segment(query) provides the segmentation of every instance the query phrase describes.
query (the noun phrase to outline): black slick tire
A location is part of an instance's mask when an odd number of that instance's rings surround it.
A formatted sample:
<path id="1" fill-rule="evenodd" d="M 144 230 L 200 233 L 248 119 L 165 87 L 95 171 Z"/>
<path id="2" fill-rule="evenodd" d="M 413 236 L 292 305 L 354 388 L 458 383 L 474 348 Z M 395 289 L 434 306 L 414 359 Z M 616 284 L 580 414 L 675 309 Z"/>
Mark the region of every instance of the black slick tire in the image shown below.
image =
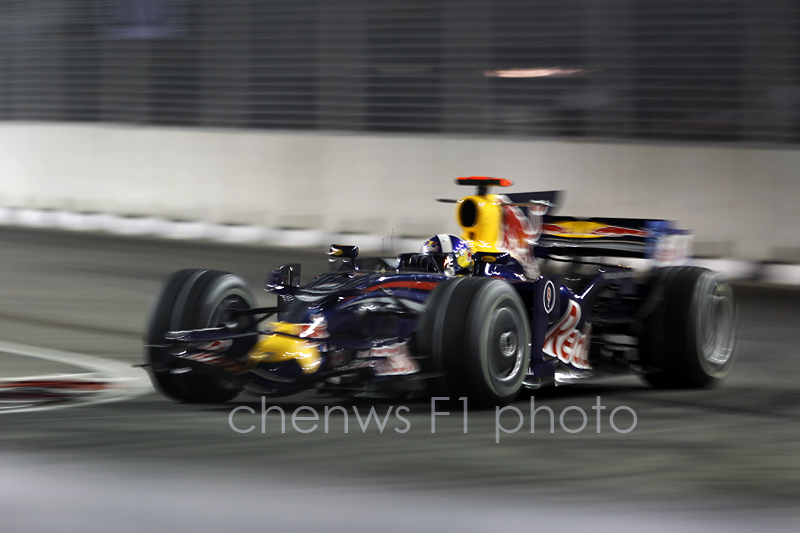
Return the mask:
<path id="1" fill-rule="evenodd" d="M 731 287 L 717 274 L 707 269 L 696 267 L 667 267 L 655 271 L 652 290 L 660 291 L 660 299 L 653 311 L 644 321 L 640 348 L 642 361 L 653 371 L 642 376 L 652 386 L 660 388 L 698 388 L 714 386 L 722 381 L 730 372 L 734 359 L 736 309 Z"/>
<path id="2" fill-rule="evenodd" d="M 230 273 L 212 270 L 188 269 L 176 272 L 166 279 L 152 301 L 146 327 L 146 346 L 145 357 L 154 386 L 164 395 L 175 400 L 194 403 L 223 403 L 236 397 L 243 388 L 243 381 L 238 377 L 211 366 L 173 358 L 170 352 L 172 347 L 165 339 L 166 332 L 230 325 L 238 332 L 252 330 L 256 327 L 249 316 L 232 316 L 231 311 L 235 309 L 247 309 L 255 307 L 254 299 L 245 282 L 240 278 Z M 228 353 L 243 355 L 255 344 L 255 336 L 235 340 Z"/>
<path id="3" fill-rule="evenodd" d="M 502 279 L 475 277 L 446 280 L 435 289 L 426 306 L 417 333 L 417 346 L 422 355 L 430 355 L 430 370 L 443 375 L 435 380 L 433 394 L 457 398 L 463 396 L 469 397 L 471 406 L 486 407 L 508 404 L 518 395 L 528 370 L 531 338 L 530 319 L 520 296 L 510 283 Z"/>

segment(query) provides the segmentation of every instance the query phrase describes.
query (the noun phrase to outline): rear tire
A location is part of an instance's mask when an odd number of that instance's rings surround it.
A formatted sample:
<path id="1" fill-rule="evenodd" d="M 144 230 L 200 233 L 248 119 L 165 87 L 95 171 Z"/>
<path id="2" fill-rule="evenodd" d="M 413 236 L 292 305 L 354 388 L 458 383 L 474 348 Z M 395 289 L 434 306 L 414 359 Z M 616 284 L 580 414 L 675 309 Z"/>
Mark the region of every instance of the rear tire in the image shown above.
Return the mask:
<path id="1" fill-rule="evenodd" d="M 509 404 L 517 396 L 528 371 L 531 337 L 529 318 L 520 296 L 508 282 L 500 279 L 475 277 L 446 280 L 436 288 L 425 308 L 416 337 L 416 345 L 421 355 L 431 355 L 429 370 L 445 375 L 434 382 L 434 393 L 455 398 L 466 395 L 475 406 L 484 407 Z"/>
<path id="2" fill-rule="evenodd" d="M 256 325 L 250 316 L 232 316 L 230 312 L 235 309 L 247 309 L 255 307 L 254 299 L 245 282 L 233 274 L 211 270 L 187 269 L 176 272 L 166 280 L 152 302 L 146 329 L 146 360 L 154 386 L 166 396 L 179 401 L 198 403 L 222 403 L 232 399 L 243 390 L 243 381 L 238 377 L 205 364 L 175 358 L 170 354 L 171 347 L 164 337 L 167 332 L 220 326 L 226 323 L 238 332 L 253 331 Z M 255 336 L 236 340 L 228 351 L 232 355 L 246 355 L 256 342 Z"/>
<path id="3" fill-rule="evenodd" d="M 657 370 L 642 377 L 652 386 L 660 388 L 698 388 L 714 386 L 723 380 L 730 372 L 734 359 L 736 310 L 731 287 L 718 274 L 706 269 L 697 267 L 668 267 L 656 271 L 653 281 L 653 289 L 661 291 L 661 299 L 644 323 L 644 329 L 640 343 L 641 356 L 644 364 Z"/>

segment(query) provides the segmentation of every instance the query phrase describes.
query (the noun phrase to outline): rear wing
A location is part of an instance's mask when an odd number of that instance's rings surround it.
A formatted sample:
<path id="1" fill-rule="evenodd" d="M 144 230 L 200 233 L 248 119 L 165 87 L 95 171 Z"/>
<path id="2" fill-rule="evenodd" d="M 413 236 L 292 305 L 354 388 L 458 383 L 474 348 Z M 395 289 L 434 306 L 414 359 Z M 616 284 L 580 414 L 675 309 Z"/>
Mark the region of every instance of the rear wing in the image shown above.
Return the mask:
<path id="1" fill-rule="evenodd" d="M 542 231 L 535 250 L 536 257 L 559 256 L 575 256 L 626 257 L 643 258 L 653 260 L 656 266 L 681 265 L 686 263 L 692 254 L 693 236 L 690 230 L 676 229 L 673 221 L 623 218 L 581 218 L 545 215 L 542 221 Z"/>

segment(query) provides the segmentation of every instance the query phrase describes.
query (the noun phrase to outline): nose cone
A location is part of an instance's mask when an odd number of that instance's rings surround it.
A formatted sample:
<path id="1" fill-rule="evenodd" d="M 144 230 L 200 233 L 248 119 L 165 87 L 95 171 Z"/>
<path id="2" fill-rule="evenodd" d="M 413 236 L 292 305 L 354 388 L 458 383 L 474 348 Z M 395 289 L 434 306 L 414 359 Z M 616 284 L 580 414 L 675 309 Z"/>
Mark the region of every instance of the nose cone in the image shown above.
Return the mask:
<path id="1" fill-rule="evenodd" d="M 312 374 L 319 370 L 321 363 L 321 357 L 318 347 L 318 342 L 308 340 L 302 336 L 308 329 L 309 324 L 295 324 L 284 322 L 277 322 L 271 328 L 271 332 L 262 336 L 249 354 L 250 360 L 255 363 L 274 363 L 295 360 L 301 368 L 304 374 Z"/>

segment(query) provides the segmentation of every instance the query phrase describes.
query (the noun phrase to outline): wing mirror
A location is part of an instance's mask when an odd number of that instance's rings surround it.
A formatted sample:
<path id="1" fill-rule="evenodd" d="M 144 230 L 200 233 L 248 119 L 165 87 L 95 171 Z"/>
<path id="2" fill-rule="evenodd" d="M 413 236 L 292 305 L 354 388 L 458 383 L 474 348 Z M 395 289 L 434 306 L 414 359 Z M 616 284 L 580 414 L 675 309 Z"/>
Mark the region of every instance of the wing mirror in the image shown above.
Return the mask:
<path id="1" fill-rule="evenodd" d="M 300 286 L 300 278 L 301 266 L 298 262 L 291 264 L 286 264 L 281 266 L 270 274 L 265 287 L 267 291 L 280 293 L 293 292 L 287 289 Z"/>
<path id="2" fill-rule="evenodd" d="M 358 255 L 359 250 L 357 246 L 353 246 L 332 244 L 329 249 L 328 256 L 330 271 L 333 271 L 343 269 L 351 270 L 356 268 L 355 259 Z"/>

